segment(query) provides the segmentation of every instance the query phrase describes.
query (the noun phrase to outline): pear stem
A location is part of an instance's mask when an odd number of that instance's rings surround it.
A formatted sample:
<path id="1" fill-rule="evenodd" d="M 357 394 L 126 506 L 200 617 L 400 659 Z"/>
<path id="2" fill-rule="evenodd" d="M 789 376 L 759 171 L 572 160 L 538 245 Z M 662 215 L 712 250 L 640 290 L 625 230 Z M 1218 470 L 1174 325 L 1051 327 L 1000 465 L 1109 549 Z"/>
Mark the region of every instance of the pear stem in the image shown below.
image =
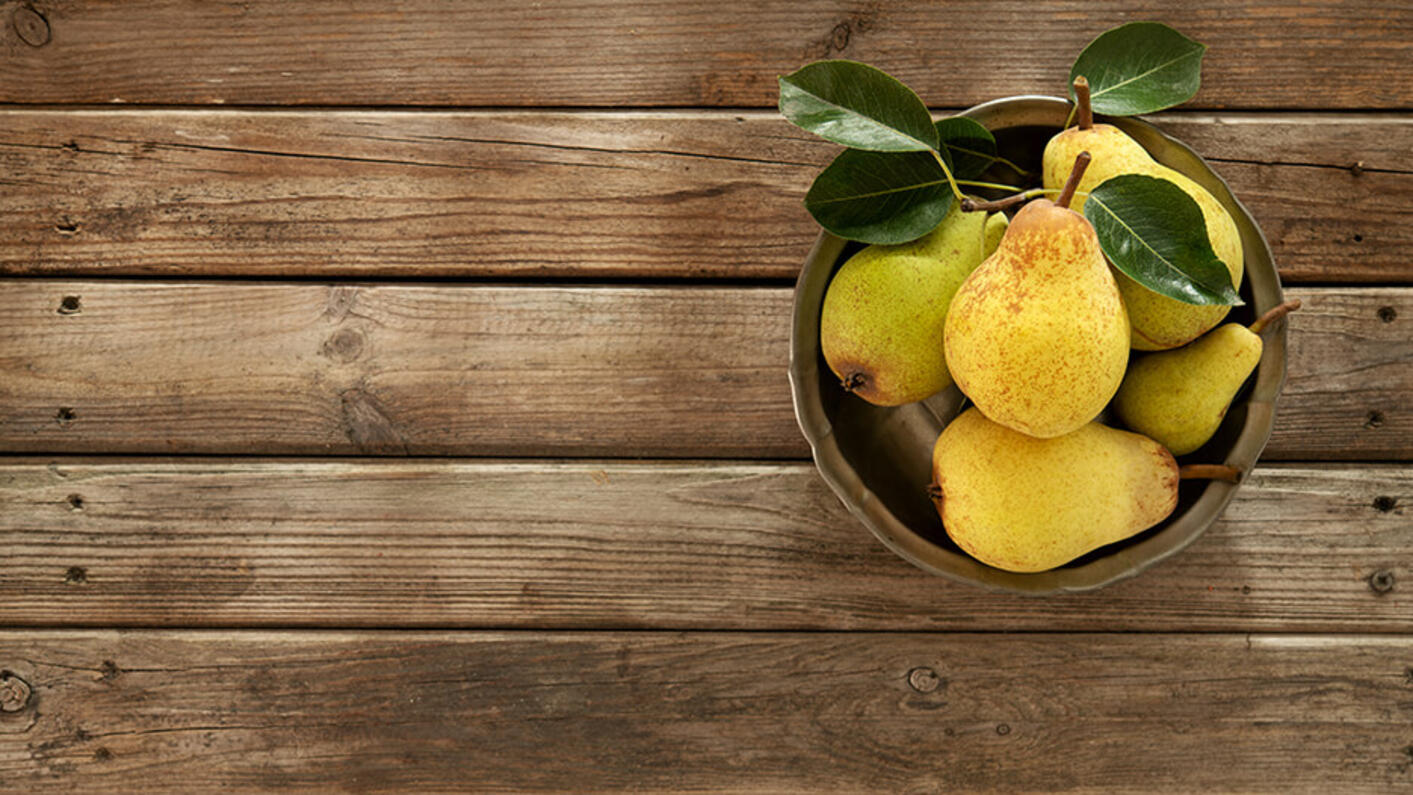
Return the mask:
<path id="1" fill-rule="evenodd" d="M 1037 188 L 1024 191 L 1014 195 L 991 201 L 980 201 L 970 198 L 964 199 L 961 203 L 961 208 L 964 212 L 983 211 L 991 212 L 1003 210 L 1015 205 L 1023 203 L 1037 197 L 1049 194 L 1058 194 L 1060 189 L 1043 189 Z M 1073 195 L 1087 197 L 1089 192 L 1076 190 Z"/>
<path id="2" fill-rule="evenodd" d="M 992 201 L 980 201 L 970 198 L 964 199 L 960 206 L 963 212 L 975 212 L 979 211 L 990 212 L 1000 211 L 1025 202 L 1034 197 L 1031 191 L 1027 191 Z"/>
<path id="3" fill-rule="evenodd" d="M 1291 312 L 1300 308 L 1303 302 L 1299 299 L 1291 299 L 1269 310 L 1248 327 L 1253 334 L 1260 334 L 1267 326 Z"/>
<path id="4" fill-rule="evenodd" d="M 1242 473 L 1240 469 L 1231 465 L 1219 464 L 1189 464 L 1179 467 L 1179 479 L 1184 480 L 1198 479 L 1217 480 L 1233 483 L 1239 482 Z"/>
<path id="5" fill-rule="evenodd" d="M 1076 105 L 1078 116 L 1078 128 L 1084 130 L 1092 128 L 1093 120 L 1089 83 L 1084 76 L 1077 76 L 1073 84 L 1076 95 Z"/>
<path id="6" fill-rule="evenodd" d="M 1071 172 L 1059 195 L 1054 202 L 1057 207 L 1067 208 L 1091 160 L 1090 154 L 1086 150 L 1077 156 Z"/>

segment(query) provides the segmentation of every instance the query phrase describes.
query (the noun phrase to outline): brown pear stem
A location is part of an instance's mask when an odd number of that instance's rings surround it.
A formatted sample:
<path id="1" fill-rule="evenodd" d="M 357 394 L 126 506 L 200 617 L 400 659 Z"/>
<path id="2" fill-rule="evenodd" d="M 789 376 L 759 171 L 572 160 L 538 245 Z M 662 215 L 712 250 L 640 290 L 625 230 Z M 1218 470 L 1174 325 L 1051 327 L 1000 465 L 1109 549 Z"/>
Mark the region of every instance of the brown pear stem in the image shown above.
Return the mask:
<path id="1" fill-rule="evenodd" d="M 961 210 L 965 212 L 975 212 L 979 211 L 992 212 L 1000 211 L 1024 202 L 1034 197 L 1031 192 L 1027 191 L 999 199 L 988 201 L 979 201 L 969 197 L 963 199 L 960 205 Z"/>
<path id="2" fill-rule="evenodd" d="M 1086 150 L 1077 156 L 1072 170 L 1059 195 L 1054 202 L 1057 207 L 1067 208 L 1091 160 L 1090 154 Z"/>
<path id="3" fill-rule="evenodd" d="M 1253 334 L 1260 334 L 1267 326 L 1291 312 L 1300 308 L 1303 302 L 1299 299 L 1291 299 L 1269 310 L 1248 327 Z"/>
<path id="4" fill-rule="evenodd" d="M 940 486 L 937 483 L 933 482 L 927 486 L 926 490 L 929 497 L 934 503 L 934 504 L 939 503 L 943 500 L 943 492 Z"/>
<path id="5" fill-rule="evenodd" d="M 1087 130 L 1093 127 L 1093 117 L 1090 94 L 1090 86 L 1085 76 L 1077 76 L 1073 84 L 1076 95 L 1077 119 L 1078 129 Z"/>
<path id="6" fill-rule="evenodd" d="M 1242 473 L 1240 469 L 1231 465 L 1219 464 L 1189 464 L 1179 467 L 1179 479 L 1186 480 L 1198 479 L 1219 480 L 1234 483 L 1239 482 Z"/>

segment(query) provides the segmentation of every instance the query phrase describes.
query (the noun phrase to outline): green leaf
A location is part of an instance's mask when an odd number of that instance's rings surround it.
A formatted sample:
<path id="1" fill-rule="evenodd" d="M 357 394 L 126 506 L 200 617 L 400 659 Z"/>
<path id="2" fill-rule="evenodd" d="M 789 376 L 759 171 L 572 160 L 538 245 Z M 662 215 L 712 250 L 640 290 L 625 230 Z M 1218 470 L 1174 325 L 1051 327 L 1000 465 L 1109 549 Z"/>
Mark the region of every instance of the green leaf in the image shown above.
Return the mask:
<path id="1" fill-rule="evenodd" d="M 867 65 L 845 60 L 829 60 L 810 64 L 791 74 L 780 78 L 779 111 L 792 123 L 825 139 L 856 149 L 885 152 L 920 151 L 938 148 L 937 133 L 927 107 L 911 89 L 882 71 Z"/>
<path id="2" fill-rule="evenodd" d="M 1107 31 L 1092 41 L 1079 55 L 1070 72 L 1069 97 L 1075 99 L 1073 84 L 1075 78 L 1083 75 L 1091 86 L 1091 102 L 1094 112 L 1115 116 L 1128 116 L 1159 111 L 1182 103 L 1194 96 L 1200 85 L 1200 68 L 1206 46 L 1184 36 L 1168 26 L 1153 22 L 1133 22 Z"/>
<path id="3" fill-rule="evenodd" d="M 994 137 L 988 129 L 971 118 L 958 116 L 936 122 L 940 145 L 948 150 L 953 164 L 953 175 L 959 179 L 973 179 L 979 176 L 996 160 L 997 148 Z"/>
<path id="4" fill-rule="evenodd" d="M 815 180 L 805 199 L 805 206 L 820 225 L 837 236 L 868 243 L 895 244 L 908 242 L 924 235 L 939 224 L 950 207 L 954 197 L 933 152 L 883 153 L 846 149 Z"/>
<path id="5" fill-rule="evenodd" d="M 1122 175 L 1107 180 L 1090 192 L 1084 204 L 1083 213 L 1094 227 L 1102 250 L 1115 267 L 1145 287 L 1184 303 L 1200 305 L 1238 305 L 1242 303 L 1232 284 L 1229 270 L 1216 255 L 1210 243 L 1203 214 L 1196 202 L 1176 184 L 1164 179 L 1139 175 Z"/>

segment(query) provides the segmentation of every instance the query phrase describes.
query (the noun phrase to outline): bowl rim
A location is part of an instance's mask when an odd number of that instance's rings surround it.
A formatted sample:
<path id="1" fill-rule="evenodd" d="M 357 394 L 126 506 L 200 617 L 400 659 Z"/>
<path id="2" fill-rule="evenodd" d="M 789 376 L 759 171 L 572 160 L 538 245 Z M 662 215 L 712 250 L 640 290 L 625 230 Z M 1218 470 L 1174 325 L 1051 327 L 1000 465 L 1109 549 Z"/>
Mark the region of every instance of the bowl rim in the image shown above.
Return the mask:
<path id="1" fill-rule="evenodd" d="M 842 451 L 820 396 L 819 305 L 847 241 L 821 230 L 796 281 L 793 301 L 789 368 L 792 400 L 797 421 L 810 446 L 815 468 L 848 510 L 894 553 L 929 573 L 990 590 L 1038 596 L 1095 590 L 1135 576 L 1186 548 L 1218 520 L 1240 485 L 1211 480 L 1198 499 L 1181 514 L 1164 519 L 1169 524 L 1151 537 L 1079 566 L 1034 573 L 1006 572 L 935 544 L 903 523 L 867 486 Z M 1192 148 L 1141 118 L 1095 117 L 1140 139 L 1147 138 L 1165 144 L 1164 160 L 1183 160 L 1203 173 L 1182 172 L 1208 189 L 1229 211 L 1242 233 L 1245 278 L 1260 311 L 1253 262 L 1270 269 L 1260 276 L 1263 292 L 1273 292 L 1275 304 L 1284 299 L 1280 277 L 1264 233 L 1227 184 Z M 1273 338 L 1268 339 L 1255 375 L 1255 385 L 1247 399 L 1248 416 L 1225 459 L 1242 470 L 1241 482 L 1245 482 L 1273 431 L 1276 402 L 1286 378 L 1287 325 L 1282 322 Z M 1018 95 L 990 100 L 955 114 L 984 120 L 996 113 L 1010 110 L 1039 117 L 1070 112 L 1069 100 L 1043 95 Z M 802 301 L 803 297 L 817 292 L 819 302 Z"/>

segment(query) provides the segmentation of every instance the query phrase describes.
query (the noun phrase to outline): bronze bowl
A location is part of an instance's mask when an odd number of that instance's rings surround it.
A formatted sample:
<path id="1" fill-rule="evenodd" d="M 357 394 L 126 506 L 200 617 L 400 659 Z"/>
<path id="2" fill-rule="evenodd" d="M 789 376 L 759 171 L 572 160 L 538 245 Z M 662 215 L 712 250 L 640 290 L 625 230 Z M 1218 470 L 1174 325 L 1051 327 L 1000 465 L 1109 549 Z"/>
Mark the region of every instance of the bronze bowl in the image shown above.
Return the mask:
<path id="1" fill-rule="evenodd" d="M 841 500 L 884 544 L 906 560 L 934 574 L 992 589 L 1038 595 L 1095 589 L 1135 575 L 1185 547 L 1214 523 L 1235 494 L 1238 484 L 1216 481 L 1183 481 L 1174 513 L 1161 524 L 1120 542 L 1097 549 L 1061 567 L 1041 573 L 1013 573 L 988 566 L 963 553 L 946 534 L 928 493 L 932 448 L 942 429 L 963 407 L 965 398 L 954 386 L 922 402 L 896 407 L 877 407 L 844 392 L 823 359 L 819 344 L 819 317 L 823 298 L 834 271 L 861 246 L 822 232 L 808 257 L 795 287 L 790 372 L 796 418 L 811 445 L 817 469 Z M 1229 210 L 1241 233 L 1246 272 L 1240 292 L 1246 305 L 1234 308 L 1225 322 L 1248 322 L 1283 301 L 1280 281 L 1269 247 L 1260 229 L 1223 180 L 1190 148 L 1137 118 L 1103 118 L 1138 140 L 1157 160 L 1202 184 Z M 1203 448 L 1179 459 L 1179 463 L 1227 463 L 1249 474 L 1272 431 L 1276 399 L 1286 375 L 1285 323 L 1280 321 L 1264 335 L 1265 349 L 1255 374 L 1237 396 L 1215 436 Z M 1018 96 L 984 103 L 963 112 L 995 133 L 1001 154 L 1037 172 L 1044 142 L 1064 125 L 1072 106 L 1063 99 L 1039 96 Z"/>

